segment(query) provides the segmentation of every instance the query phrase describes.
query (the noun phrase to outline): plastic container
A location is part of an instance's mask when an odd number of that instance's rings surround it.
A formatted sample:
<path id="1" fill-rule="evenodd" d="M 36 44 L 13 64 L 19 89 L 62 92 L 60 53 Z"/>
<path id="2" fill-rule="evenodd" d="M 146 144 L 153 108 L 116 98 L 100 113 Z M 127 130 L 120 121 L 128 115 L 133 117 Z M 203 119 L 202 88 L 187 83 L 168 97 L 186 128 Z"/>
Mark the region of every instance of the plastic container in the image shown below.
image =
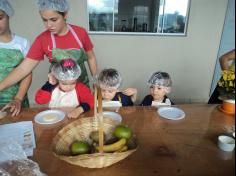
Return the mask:
<path id="1" fill-rule="evenodd" d="M 218 147 L 222 150 L 228 152 L 232 152 L 234 150 L 235 146 L 235 139 L 229 136 L 222 135 L 218 137 Z"/>

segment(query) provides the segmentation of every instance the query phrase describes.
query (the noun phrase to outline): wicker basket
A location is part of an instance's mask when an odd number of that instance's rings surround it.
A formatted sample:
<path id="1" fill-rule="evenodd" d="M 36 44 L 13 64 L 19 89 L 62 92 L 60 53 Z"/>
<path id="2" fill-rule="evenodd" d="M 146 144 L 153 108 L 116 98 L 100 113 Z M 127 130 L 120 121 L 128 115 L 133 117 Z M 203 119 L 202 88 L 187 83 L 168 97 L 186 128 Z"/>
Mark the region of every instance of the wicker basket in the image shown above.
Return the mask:
<path id="1" fill-rule="evenodd" d="M 98 130 L 99 126 L 98 120 L 95 119 L 97 118 L 82 118 L 78 120 L 73 122 L 66 126 L 61 130 L 59 132 L 55 137 L 53 141 L 53 151 L 55 155 L 56 156 L 61 159 L 71 164 L 89 168 L 101 168 L 109 166 L 122 160 L 137 150 L 135 149 L 129 150 L 125 152 L 105 153 L 83 154 L 85 155 L 70 156 L 70 144 L 76 140 L 86 141 L 90 143 L 91 142 L 89 136 L 92 131 Z M 105 134 L 111 134 L 118 122 L 114 121 L 109 118 L 104 118 L 103 121 L 103 125 Z"/>

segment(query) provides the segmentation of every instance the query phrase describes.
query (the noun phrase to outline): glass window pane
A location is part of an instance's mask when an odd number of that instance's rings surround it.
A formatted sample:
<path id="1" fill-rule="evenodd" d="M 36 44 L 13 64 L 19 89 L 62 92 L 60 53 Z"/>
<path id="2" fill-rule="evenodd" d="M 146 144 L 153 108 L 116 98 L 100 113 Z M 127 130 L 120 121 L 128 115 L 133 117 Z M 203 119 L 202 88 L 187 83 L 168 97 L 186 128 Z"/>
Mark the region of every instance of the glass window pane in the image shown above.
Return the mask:
<path id="1" fill-rule="evenodd" d="M 115 16 L 114 24 L 115 26 L 115 31 L 118 32 L 150 32 L 150 16 L 151 18 L 150 9 L 152 3 L 158 1 L 156 0 L 139 1 L 137 0 L 129 0 L 127 3 L 127 0 L 116 0 L 115 7 L 116 11 L 114 16 Z"/>
<path id="2" fill-rule="evenodd" d="M 165 0 L 164 12 L 163 21 L 163 33 L 184 33 L 185 29 L 186 18 L 187 14 L 188 4 L 188 0 Z"/>
<path id="3" fill-rule="evenodd" d="M 112 32 L 113 30 L 113 18 L 114 4 L 113 0 L 88 0 L 89 12 L 89 30 L 92 31 L 107 31 Z"/>
<path id="4" fill-rule="evenodd" d="M 131 32 L 136 33 L 160 33 L 158 34 L 167 33 L 180 33 L 184 34 L 186 30 L 185 29 L 187 18 L 189 0 L 88 0 L 89 24 L 89 31 L 104 32 L 123 32 L 127 33 Z"/>

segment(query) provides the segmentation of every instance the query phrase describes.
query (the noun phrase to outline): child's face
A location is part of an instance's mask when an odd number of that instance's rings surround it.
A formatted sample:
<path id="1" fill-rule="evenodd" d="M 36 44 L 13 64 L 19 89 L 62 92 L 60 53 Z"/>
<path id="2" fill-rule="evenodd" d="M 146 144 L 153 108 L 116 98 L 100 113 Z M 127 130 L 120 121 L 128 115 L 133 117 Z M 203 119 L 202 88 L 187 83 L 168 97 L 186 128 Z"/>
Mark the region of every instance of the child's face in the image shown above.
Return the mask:
<path id="1" fill-rule="evenodd" d="M 103 86 L 100 86 L 101 90 L 101 92 L 103 100 L 111 101 L 115 96 L 118 91 L 118 89 L 116 88 L 111 88 Z"/>
<path id="2" fill-rule="evenodd" d="M 4 34 L 5 32 L 9 30 L 9 18 L 1 9 L 0 12 L 0 35 Z"/>
<path id="3" fill-rule="evenodd" d="M 163 100 L 164 96 L 166 95 L 166 91 L 165 87 L 159 86 L 151 86 L 150 88 L 150 92 L 154 99 L 155 100 L 159 100 L 157 101 Z"/>
<path id="4" fill-rule="evenodd" d="M 76 80 L 71 80 L 69 81 L 59 81 L 59 87 L 61 90 L 65 92 L 69 92 L 73 90 L 74 88 L 75 90 L 76 84 Z"/>

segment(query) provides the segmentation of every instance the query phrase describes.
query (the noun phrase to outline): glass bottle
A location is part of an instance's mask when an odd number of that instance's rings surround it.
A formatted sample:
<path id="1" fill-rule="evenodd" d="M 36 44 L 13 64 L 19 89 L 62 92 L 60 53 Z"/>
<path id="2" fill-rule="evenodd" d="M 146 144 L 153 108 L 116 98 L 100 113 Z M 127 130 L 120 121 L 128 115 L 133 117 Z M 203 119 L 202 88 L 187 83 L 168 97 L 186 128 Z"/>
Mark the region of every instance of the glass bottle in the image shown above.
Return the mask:
<path id="1" fill-rule="evenodd" d="M 137 22 L 137 18 L 135 16 L 134 21 L 133 28 L 133 32 L 137 32 L 138 30 Z"/>

